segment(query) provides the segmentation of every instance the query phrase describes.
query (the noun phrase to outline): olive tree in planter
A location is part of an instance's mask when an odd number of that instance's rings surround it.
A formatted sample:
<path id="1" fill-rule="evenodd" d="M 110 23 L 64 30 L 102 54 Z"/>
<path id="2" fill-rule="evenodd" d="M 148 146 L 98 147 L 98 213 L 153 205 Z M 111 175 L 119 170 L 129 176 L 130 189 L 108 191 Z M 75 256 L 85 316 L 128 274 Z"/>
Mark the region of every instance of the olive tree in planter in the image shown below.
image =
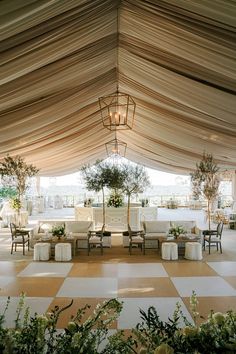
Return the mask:
<path id="1" fill-rule="evenodd" d="M 121 167 L 122 173 L 122 177 L 123 181 L 122 190 L 127 196 L 128 200 L 127 201 L 127 223 L 129 226 L 130 222 L 130 203 L 131 197 L 133 194 L 142 193 L 150 184 L 149 178 L 146 170 L 144 166 L 132 164 L 130 163 L 124 163 Z"/>
<path id="2" fill-rule="evenodd" d="M 105 225 L 105 188 L 111 188 L 116 190 L 120 188 L 123 182 L 123 176 L 121 172 L 120 174 L 119 168 L 105 161 L 98 160 L 93 166 L 88 165 L 81 167 L 81 172 L 86 184 L 86 188 L 90 191 L 98 192 L 102 191 L 103 205 L 103 225 Z"/>
<path id="3" fill-rule="evenodd" d="M 2 184 L 6 187 L 14 188 L 16 191 L 16 196 L 12 200 L 12 206 L 19 214 L 22 204 L 22 199 L 28 187 L 28 178 L 35 176 L 39 170 L 34 165 L 30 164 L 26 164 L 25 160 L 19 155 L 12 157 L 7 155 L 0 164 L 0 174 L 2 178 Z"/>
<path id="4" fill-rule="evenodd" d="M 207 207 L 208 223 L 209 231 L 211 226 L 210 223 L 211 205 L 213 201 L 217 198 L 220 181 L 218 175 L 219 168 L 215 162 L 213 158 L 212 154 L 204 153 L 202 159 L 199 164 L 196 164 L 196 170 L 190 174 L 191 178 L 193 195 L 197 200 L 201 196 L 205 197 L 207 201 Z"/>

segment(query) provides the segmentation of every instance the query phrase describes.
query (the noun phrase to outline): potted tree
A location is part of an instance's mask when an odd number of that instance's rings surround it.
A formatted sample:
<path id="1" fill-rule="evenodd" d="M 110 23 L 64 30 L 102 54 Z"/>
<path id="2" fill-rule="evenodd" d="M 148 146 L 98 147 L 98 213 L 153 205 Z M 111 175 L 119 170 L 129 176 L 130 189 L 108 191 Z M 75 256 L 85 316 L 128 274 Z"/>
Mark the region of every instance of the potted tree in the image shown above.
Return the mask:
<path id="1" fill-rule="evenodd" d="M 122 184 L 122 188 L 123 192 L 127 195 L 127 223 L 129 226 L 130 222 L 130 203 L 131 197 L 133 194 L 142 193 L 150 184 L 149 178 L 146 170 L 144 166 L 131 164 L 132 163 L 126 163 L 121 166 L 122 181 L 123 180 Z"/>
<path id="2" fill-rule="evenodd" d="M 208 226 L 210 231 L 211 226 L 210 219 L 211 209 L 211 205 L 213 201 L 217 198 L 220 180 L 219 181 L 218 173 L 219 169 L 213 158 L 212 154 L 204 153 L 202 159 L 199 164 L 196 164 L 196 170 L 190 174 L 191 178 L 193 195 L 198 200 L 200 196 L 204 196 L 207 201 L 207 206 Z"/>
<path id="3" fill-rule="evenodd" d="M 39 169 L 37 169 L 34 165 L 30 164 L 26 164 L 25 160 L 20 156 L 10 157 L 12 156 L 7 155 L 0 164 L 0 174 L 2 178 L 2 184 L 6 187 L 14 188 L 16 191 L 16 196 L 13 197 L 11 203 L 12 207 L 17 211 L 19 221 L 20 223 L 20 210 L 22 206 L 22 200 L 25 193 L 28 187 L 28 178 L 34 176 L 38 173 Z"/>
<path id="4" fill-rule="evenodd" d="M 105 188 L 112 189 L 116 191 L 122 188 L 124 177 L 124 173 L 116 166 L 109 163 L 105 161 L 98 160 L 94 165 L 90 166 L 91 165 L 86 165 L 81 168 L 81 172 L 86 184 L 86 187 L 89 191 L 102 192 L 103 216 L 103 225 L 105 225 Z"/>

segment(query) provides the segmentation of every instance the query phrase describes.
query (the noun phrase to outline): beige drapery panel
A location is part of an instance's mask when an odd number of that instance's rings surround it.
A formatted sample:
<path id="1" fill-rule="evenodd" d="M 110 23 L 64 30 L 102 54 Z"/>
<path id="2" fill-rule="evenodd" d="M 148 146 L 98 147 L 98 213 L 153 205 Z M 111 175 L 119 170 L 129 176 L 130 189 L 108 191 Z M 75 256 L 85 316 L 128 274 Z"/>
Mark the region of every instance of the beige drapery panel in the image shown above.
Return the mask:
<path id="1" fill-rule="evenodd" d="M 127 142 L 127 158 L 153 168 L 173 172 L 187 173 L 192 170 L 204 151 L 212 153 L 222 168 L 236 169 L 236 25 L 236 4 L 229 0 L 216 0 L 212 7 L 212 0 L 153 0 L 147 2 L 143 0 L 56 0 L 52 1 L 10 0 L 0 2 L 0 66 L 0 159 L 7 154 L 19 154 L 38 167 L 41 175 L 62 175 L 77 171 L 85 163 L 93 163 L 97 158 L 106 158 L 105 143 L 114 138 L 114 134 L 103 128 L 99 111 L 98 97 L 115 92 L 118 84 L 119 91 L 131 94 L 137 104 L 135 125 L 132 131 L 118 132 L 118 139 Z"/>

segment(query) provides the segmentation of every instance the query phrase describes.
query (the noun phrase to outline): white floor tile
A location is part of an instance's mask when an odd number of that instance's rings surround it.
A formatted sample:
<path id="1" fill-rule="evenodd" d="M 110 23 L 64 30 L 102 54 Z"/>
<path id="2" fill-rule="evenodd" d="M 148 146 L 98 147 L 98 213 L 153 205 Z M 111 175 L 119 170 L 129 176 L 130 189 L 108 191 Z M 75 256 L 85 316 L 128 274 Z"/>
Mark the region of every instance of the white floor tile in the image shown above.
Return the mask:
<path id="1" fill-rule="evenodd" d="M 18 277 L 66 277 L 73 265 L 72 263 L 59 263 L 37 262 L 33 262 L 28 265 L 24 270 L 19 273 L 18 272 Z"/>
<path id="2" fill-rule="evenodd" d="M 57 297 L 86 297 L 90 298 L 97 297 L 112 298 L 117 297 L 117 290 L 118 286 L 117 283 L 117 279 L 111 278 L 84 278 L 72 277 L 70 278 L 66 278 L 57 294 Z"/>
<path id="3" fill-rule="evenodd" d="M 187 309 L 181 299 L 177 297 L 157 297 L 155 298 L 124 298 L 120 299 L 123 303 L 123 309 L 120 316 L 118 320 L 118 329 L 124 329 L 131 328 L 135 327 L 138 322 L 141 322 L 140 314 L 139 310 L 141 309 L 145 311 L 151 306 L 155 307 L 159 316 L 162 321 L 168 321 L 168 317 L 172 318 L 174 312 L 176 308 L 176 302 L 180 302 L 182 311 L 188 320 L 192 322 L 192 319 Z M 184 326 L 184 322 L 180 320 L 181 326 Z"/>
<path id="4" fill-rule="evenodd" d="M 14 282 L 15 278 L 16 277 L 10 276 L 0 276 L 0 289 L 5 289 L 3 288 L 9 284 L 9 283 Z"/>
<path id="5" fill-rule="evenodd" d="M 151 277 L 168 277 L 168 275 L 166 271 L 161 263 L 147 263 L 139 264 L 141 263 L 132 264 L 125 263 L 121 264 L 118 264 L 118 277 L 130 277 L 134 278 Z"/>
<path id="6" fill-rule="evenodd" d="M 231 286 L 223 279 L 217 276 L 211 277 L 170 277 L 181 297 L 188 297 L 192 295 L 192 291 L 196 292 L 197 297 L 204 296 L 236 296 L 236 290 Z"/>
<path id="7" fill-rule="evenodd" d="M 46 313 L 49 306 L 53 299 L 54 298 L 44 297 L 26 297 L 21 318 L 23 320 L 24 313 L 26 308 L 29 307 L 30 313 L 32 317 L 35 313 L 39 314 L 43 314 Z M 13 327 L 15 326 L 16 312 L 19 302 L 20 297 L 11 297 L 10 300 L 10 304 L 6 313 L 5 318 L 6 322 L 4 322 L 4 327 Z M 7 297 L 0 297 L 0 312 L 1 314 L 4 310 L 7 302 Z"/>
<path id="8" fill-rule="evenodd" d="M 225 261 L 223 262 L 207 262 L 208 265 L 216 271 L 219 275 L 224 276 L 236 276 L 236 262 L 230 261 Z"/>

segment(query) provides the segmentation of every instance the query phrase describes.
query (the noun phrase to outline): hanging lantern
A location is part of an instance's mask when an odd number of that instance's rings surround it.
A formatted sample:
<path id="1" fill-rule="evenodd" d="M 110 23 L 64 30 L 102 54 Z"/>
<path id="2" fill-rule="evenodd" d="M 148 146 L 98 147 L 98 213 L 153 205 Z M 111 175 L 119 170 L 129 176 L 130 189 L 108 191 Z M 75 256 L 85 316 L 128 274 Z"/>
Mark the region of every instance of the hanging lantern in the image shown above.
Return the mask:
<path id="1" fill-rule="evenodd" d="M 107 154 L 108 157 L 112 157 L 117 156 L 125 157 L 127 145 L 126 143 L 122 141 L 117 139 L 116 132 L 115 130 L 115 139 L 108 141 L 110 142 L 105 143 L 106 150 Z"/>
<path id="2" fill-rule="evenodd" d="M 135 109 L 136 105 L 133 99 L 130 95 L 118 92 L 113 94 L 99 98 L 99 102 L 102 119 L 104 127 L 112 131 L 115 130 L 120 130 L 131 129 L 133 128 L 135 113 Z"/>

